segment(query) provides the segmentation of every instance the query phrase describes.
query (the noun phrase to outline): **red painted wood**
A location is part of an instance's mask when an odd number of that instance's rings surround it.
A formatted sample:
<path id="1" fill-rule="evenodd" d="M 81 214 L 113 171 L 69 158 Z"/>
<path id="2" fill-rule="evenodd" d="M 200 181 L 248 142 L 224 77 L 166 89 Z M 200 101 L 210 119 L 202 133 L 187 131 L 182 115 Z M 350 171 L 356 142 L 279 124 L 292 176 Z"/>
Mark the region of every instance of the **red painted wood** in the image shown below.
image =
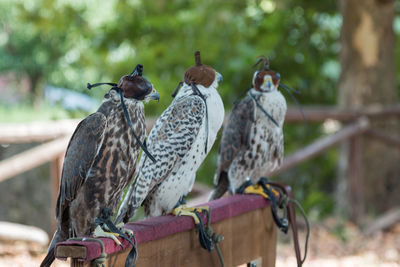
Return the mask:
<path id="1" fill-rule="evenodd" d="M 186 216 L 178 217 L 171 215 L 165 215 L 167 216 L 162 216 L 150 218 L 140 221 L 126 224 L 125 228 L 129 229 L 134 231 L 136 238 L 138 244 L 160 239 L 173 234 L 190 230 L 196 227 L 192 218 Z M 261 196 L 257 195 L 235 195 L 232 196 L 216 200 L 206 203 L 212 210 L 211 219 L 211 223 L 215 223 L 223 220 L 232 217 L 267 206 L 269 202 Z M 83 246 L 87 247 L 87 254 L 86 258 L 81 260 L 85 262 L 90 261 L 99 257 L 101 252 L 100 244 L 95 242 L 81 241 L 65 241 L 57 244 L 55 251 L 57 251 L 57 246 L 68 246 L 72 245 Z M 99 238 L 104 244 L 106 254 L 111 254 L 120 251 L 121 249 L 111 238 Z M 129 247 L 130 245 L 128 241 L 119 238 L 124 247 Z M 207 223 L 207 217 L 204 213 L 202 217 L 203 223 Z M 59 259 L 64 260 L 63 258 L 55 256 Z"/>

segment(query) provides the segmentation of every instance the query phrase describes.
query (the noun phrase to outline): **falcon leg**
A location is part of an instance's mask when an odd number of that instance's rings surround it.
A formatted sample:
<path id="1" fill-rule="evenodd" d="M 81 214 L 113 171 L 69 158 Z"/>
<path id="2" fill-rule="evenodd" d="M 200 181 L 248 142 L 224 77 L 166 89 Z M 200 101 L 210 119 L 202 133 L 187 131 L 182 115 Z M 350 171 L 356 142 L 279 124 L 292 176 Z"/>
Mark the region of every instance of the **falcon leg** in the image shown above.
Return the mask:
<path id="1" fill-rule="evenodd" d="M 122 222 L 116 225 L 116 226 L 121 232 L 125 234 L 131 238 L 134 236 L 134 232 L 132 230 L 125 228 L 124 227 L 125 224 Z"/>
<path id="2" fill-rule="evenodd" d="M 262 177 L 264 178 L 260 178 L 260 179 L 256 185 L 253 185 L 249 180 L 244 184 L 237 190 L 238 193 L 247 194 L 257 194 L 262 196 L 266 199 L 271 199 L 271 195 L 268 191 L 272 192 L 275 198 L 280 196 L 278 191 L 277 191 L 268 184 L 268 182 L 267 178 Z"/>
<path id="3" fill-rule="evenodd" d="M 172 211 L 172 215 L 173 214 L 177 216 L 188 216 L 192 217 L 195 223 L 198 228 L 199 234 L 199 240 L 202 247 L 210 252 L 214 247 L 214 243 L 213 236 L 218 236 L 221 240 L 217 241 L 219 242 L 222 240 L 218 235 L 214 235 L 210 227 L 210 222 L 211 218 L 210 213 L 210 209 L 208 206 L 196 207 L 188 207 L 183 196 L 178 202 L 176 206 Z M 205 227 L 201 218 L 201 214 L 205 211 L 208 215 L 208 223 L 206 227 Z"/>
<path id="4" fill-rule="evenodd" d="M 193 218 L 196 225 L 199 225 L 200 223 L 197 213 L 209 212 L 209 208 L 208 206 L 194 207 L 188 207 L 186 204 L 185 196 L 182 196 L 178 202 L 176 206 L 172 211 L 171 213 L 174 215 L 179 216 L 189 216 Z"/>
<path id="5" fill-rule="evenodd" d="M 93 237 L 104 237 L 113 239 L 115 243 L 122 247 L 123 248 L 122 244 L 121 243 L 118 239 L 119 234 L 110 232 L 103 231 L 105 230 L 99 225 L 98 224 L 93 233 Z"/>
<path id="6" fill-rule="evenodd" d="M 128 241 L 132 246 L 132 248 L 128 255 L 126 259 L 125 266 L 136 266 L 137 256 L 136 239 L 132 231 L 123 227 L 123 224 L 119 224 L 117 227 L 110 219 L 111 215 L 111 211 L 107 208 L 103 208 L 99 217 L 95 221 L 97 225 L 94 232 L 94 237 L 109 237 L 113 239 L 118 245 L 124 248 L 121 243 L 116 237 L 121 237 Z M 111 232 L 106 232 L 102 229 L 104 229 Z M 125 234 L 128 233 L 129 237 Z"/>
<path id="7" fill-rule="evenodd" d="M 285 233 L 287 232 L 289 225 L 286 212 L 286 207 L 281 207 L 288 204 L 284 204 L 285 200 L 283 195 L 281 194 L 274 188 L 269 184 L 267 178 L 263 177 L 257 182 L 257 184 L 253 186 L 252 181 L 248 180 L 241 186 L 236 190 L 236 193 L 245 194 L 255 194 L 263 196 L 265 199 L 269 199 L 271 202 L 271 209 L 274 221 L 281 230 Z M 277 208 L 283 208 L 284 212 L 283 217 L 279 217 Z M 281 203 L 278 203 L 278 199 Z"/>
<path id="8" fill-rule="evenodd" d="M 193 218 L 196 225 L 200 224 L 200 221 L 197 216 L 196 213 L 202 213 L 205 211 L 209 212 L 209 208 L 208 206 L 198 207 L 189 207 L 186 205 L 179 205 L 179 206 L 175 208 L 172 210 L 172 214 L 178 216 L 189 216 Z"/>

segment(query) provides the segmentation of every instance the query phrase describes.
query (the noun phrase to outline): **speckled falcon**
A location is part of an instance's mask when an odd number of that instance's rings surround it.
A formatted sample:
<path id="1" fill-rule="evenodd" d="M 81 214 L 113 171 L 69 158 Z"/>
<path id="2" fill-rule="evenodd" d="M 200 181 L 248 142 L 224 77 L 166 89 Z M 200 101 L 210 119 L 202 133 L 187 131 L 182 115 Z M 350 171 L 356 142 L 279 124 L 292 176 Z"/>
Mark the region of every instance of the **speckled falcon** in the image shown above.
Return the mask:
<path id="1" fill-rule="evenodd" d="M 123 189 L 128 185 L 134 175 L 141 143 L 145 141 L 145 118 L 143 100 L 158 99 L 159 95 L 150 82 L 142 76 L 142 66 L 138 65 L 132 73 L 121 78 L 119 84 L 110 89 L 98 110 L 80 122 L 71 138 L 65 155 L 56 208 L 57 228 L 50 245 L 48 253 L 40 266 L 50 266 L 54 259 L 54 248 L 56 243 L 64 241 L 70 237 L 80 237 L 86 235 L 102 236 L 103 231 L 96 226 L 95 220 L 100 217 L 105 210 L 114 211 L 119 203 Z M 129 123 L 127 117 L 131 117 Z M 128 116 L 123 113 L 127 111 Z"/>
<path id="2" fill-rule="evenodd" d="M 232 195 L 248 179 L 255 183 L 268 171 L 272 171 L 281 164 L 283 158 L 284 146 L 283 130 L 282 129 L 287 108 L 285 99 L 278 89 L 280 81 L 280 74 L 270 69 L 268 60 L 265 60 L 263 69 L 254 73 L 252 87 L 244 98 L 234 106 L 225 126 L 223 132 L 219 148 L 218 160 L 216 173 L 214 177 L 214 188 L 210 196 L 210 200 L 219 198 L 228 190 Z"/>
<path id="3" fill-rule="evenodd" d="M 196 64 L 187 70 L 184 75 L 184 82 L 178 93 L 170 105 L 157 120 L 149 135 L 147 142 L 149 152 L 154 156 L 157 162 L 153 163 L 145 156 L 140 159 L 138 174 L 125 197 L 118 213 L 117 222 L 129 220 L 139 206 L 144 205 L 145 216 L 156 216 L 169 213 L 174 209 L 180 199 L 188 194 L 191 190 L 195 180 L 196 171 L 210 150 L 215 140 L 217 133 L 222 125 L 224 118 L 224 107 L 220 96 L 217 91 L 218 83 L 222 80 L 222 76 L 211 67 L 201 64 L 199 51 L 195 52 Z"/>

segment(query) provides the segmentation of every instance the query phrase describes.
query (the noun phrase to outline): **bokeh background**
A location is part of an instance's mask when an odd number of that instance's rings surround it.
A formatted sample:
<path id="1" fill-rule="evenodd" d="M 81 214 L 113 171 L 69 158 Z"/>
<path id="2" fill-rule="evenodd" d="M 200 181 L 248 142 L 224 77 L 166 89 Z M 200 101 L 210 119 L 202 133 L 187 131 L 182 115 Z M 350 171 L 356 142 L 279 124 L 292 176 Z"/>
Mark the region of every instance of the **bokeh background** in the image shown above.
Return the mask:
<path id="1" fill-rule="evenodd" d="M 396 41 L 400 34 L 400 2 L 387 0 L 347 1 L 324 0 L 210 0 L 200 1 L 178 0 L 171 1 L 117 0 L 100 1 L 94 0 L 1 0 L 0 5 L 0 123 L 4 124 L 82 118 L 95 111 L 108 87 L 102 87 L 86 90 L 86 83 L 117 82 L 122 75 L 130 73 L 136 64 L 144 64 L 144 76 L 150 80 L 161 95 L 160 103 L 150 102 L 145 106 L 147 118 L 157 117 L 171 102 L 171 94 L 183 76 L 184 71 L 194 63 L 193 52 L 200 49 L 203 63 L 211 66 L 223 75 L 224 81 L 219 88 L 227 114 L 237 98 L 250 87 L 258 55 L 270 58 L 271 68 L 280 72 L 282 82 L 300 91 L 297 100 L 304 107 L 312 105 L 343 108 L 362 108 L 371 105 L 398 105 L 400 74 L 400 42 Z M 350 239 L 346 226 L 351 217 L 338 185 L 343 183 L 343 174 L 338 166 L 343 154 L 343 146 L 336 146 L 312 159 L 271 178 L 291 185 L 296 196 L 313 222 L 327 225 L 327 232 L 342 242 Z M 0 183 L 0 219 L 41 227 L 50 234 L 52 230 L 52 204 L 49 165 L 44 166 Z M 374 183 L 384 183 L 380 196 L 366 193 L 367 203 L 385 202 L 385 195 L 400 194 L 399 168 L 391 164 L 374 165 L 386 161 L 400 161 L 399 150 L 383 145 L 377 150 L 364 150 L 371 156 L 362 160 L 364 165 L 372 164 L 381 177 L 364 185 L 371 191 Z M 293 122 L 284 126 L 286 156 L 291 153 L 339 129 L 341 125 L 338 121 L 328 120 L 320 123 Z M 374 52 L 373 41 L 380 46 L 376 61 L 372 64 L 352 66 L 349 62 L 363 62 L 363 56 L 352 52 L 345 36 L 364 30 L 362 22 L 366 13 L 371 19 L 365 26 L 376 30 L 376 39 L 362 42 L 368 54 Z M 363 227 L 385 212 L 395 208 L 397 199 L 393 197 L 387 204 L 367 205 L 363 219 L 352 223 L 360 234 Z M 197 182 L 211 186 L 216 165 L 218 140 L 197 173 Z M 1 144 L 0 159 L 5 159 L 38 143 L 28 144 Z M 355 79 L 370 85 L 354 89 L 354 101 L 346 101 L 346 92 L 353 90 L 347 82 L 350 71 Z M 388 124 L 381 120 L 380 129 L 391 128 L 390 133 L 399 138 L 398 116 Z M 390 95 L 389 100 L 377 97 L 363 98 L 363 90 L 375 92 L 375 95 Z M 399 246 L 400 240 L 395 239 L 396 254 L 400 258 Z M 289 106 L 296 106 L 291 98 L 284 92 Z M 389 24 L 380 21 L 379 11 L 387 18 Z M 354 20 L 348 18 L 348 9 L 355 13 Z M 382 150 L 386 150 L 389 160 L 382 156 Z M 373 83 L 367 80 L 373 75 Z M 389 79 L 393 83 L 385 85 Z"/>

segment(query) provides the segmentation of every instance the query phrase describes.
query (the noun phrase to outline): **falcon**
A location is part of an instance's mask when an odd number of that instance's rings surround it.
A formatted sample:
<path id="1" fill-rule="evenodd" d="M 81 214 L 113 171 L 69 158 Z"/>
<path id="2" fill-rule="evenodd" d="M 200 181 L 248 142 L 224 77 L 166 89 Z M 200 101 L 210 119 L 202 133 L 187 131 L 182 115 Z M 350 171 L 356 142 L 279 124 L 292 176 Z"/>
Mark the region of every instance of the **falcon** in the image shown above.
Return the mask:
<path id="1" fill-rule="evenodd" d="M 199 50 L 195 53 L 196 65 L 191 67 L 185 72 L 183 81 L 179 91 L 170 105 L 157 120 L 147 139 L 148 150 L 157 160 L 155 164 L 150 161 L 147 156 L 142 157 L 139 163 L 139 171 L 122 203 L 118 213 L 116 224 L 122 221 L 127 222 L 139 206 L 143 205 L 146 218 L 170 213 L 177 204 L 182 204 L 182 200 L 191 190 L 195 181 L 196 171 L 210 150 L 215 140 L 217 133 L 222 125 L 224 118 L 224 106 L 217 89 L 219 82 L 222 81 L 222 76 L 212 68 L 201 63 Z"/>
<path id="2" fill-rule="evenodd" d="M 282 129 L 287 108 L 285 99 L 278 89 L 280 82 L 280 74 L 270 69 L 268 60 L 264 59 L 264 65 L 261 71 L 255 71 L 252 82 L 252 87 L 244 98 L 234 106 L 225 126 L 223 132 L 219 147 L 217 169 L 214 178 L 214 188 L 210 196 L 210 200 L 220 198 L 228 189 L 231 194 L 236 193 L 239 188 L 249 180 L 254 183 L 268 171 L 272 171 L 282 163 L 284 148 L 284 141 Z"/>
<path id="3" fill-rule="evenodd" d="M 138 155 L 145 139 L 145 118 L 143 101 L 147 102 L 151 99 L 159 99 L 159 95 L 151 83 L 142 76 L 142 65 L 137 65 L 135 69 L 130 75 L 126 75 L 121 78 L 119 84 L 109 84 L 113 86 L 105 96 L 99 109 L 79 123 L 69 142 L 65 156 L 56 207 L 57 228 L 49 247 L 47 255 L 40 266 L 50 266 L 54 259 L 54 248 L 57 243 L 66 240 L 71 237 L 79 237 L 89 235 L 113 237 L 117 241 L 113 233 L 106 233 L 97 225 L 96 220 L 115 210 L 120 200 L 123 190 L 129 183 L 134 175 L 137 164 Z M 88 88 L 102 84 L 88 85 Z"/>

